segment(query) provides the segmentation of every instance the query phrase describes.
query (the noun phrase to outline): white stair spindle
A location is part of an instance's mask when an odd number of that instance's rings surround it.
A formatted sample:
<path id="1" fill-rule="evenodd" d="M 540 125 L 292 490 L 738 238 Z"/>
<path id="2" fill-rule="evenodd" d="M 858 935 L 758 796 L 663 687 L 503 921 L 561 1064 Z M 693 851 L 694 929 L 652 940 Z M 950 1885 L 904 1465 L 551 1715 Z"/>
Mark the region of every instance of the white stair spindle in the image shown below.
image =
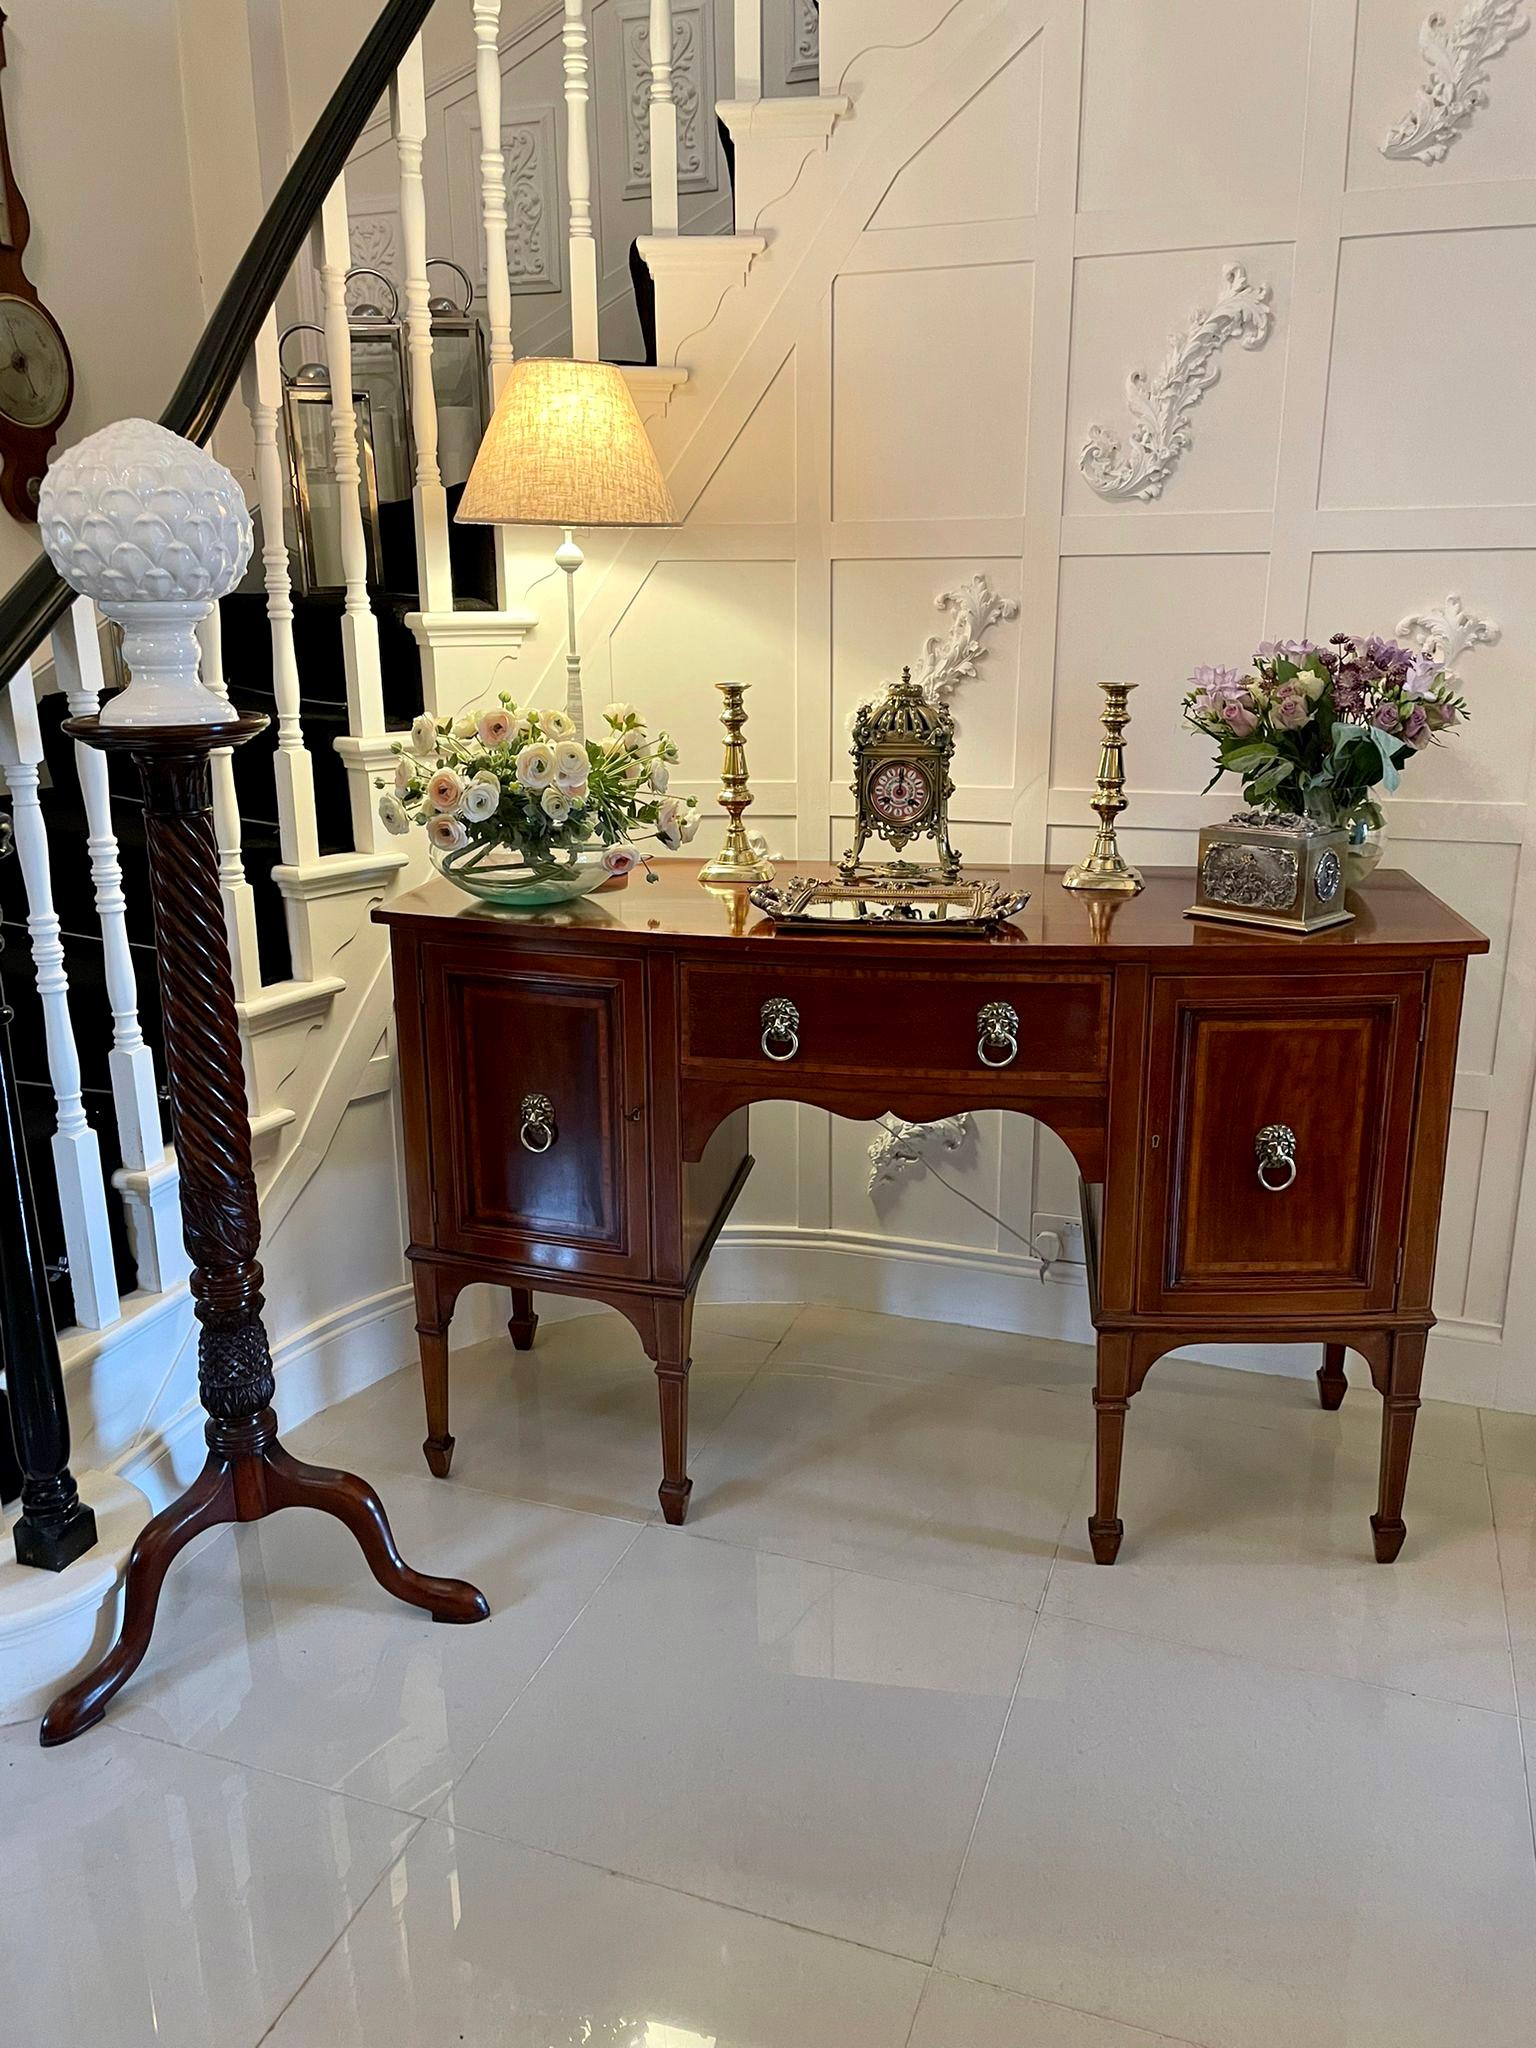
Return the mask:
<path id="1" fill-rule="evenodd" d="M 473 21 L 476 44 L 476 83 L 480 138 L 481 201 L 485 250 L 490 400 L 493 408 L 514 360 L 512 333 L 512 302 L 507 249 L 508 217 L 505 157 L 502 142 L 502 84 L 498 40 L 501 0 L 473 0 Z M 507 609 L 513 587 L 513 552 L 511 535 L 505 527 L 492 528 L 496 572 L 498 609 Z"/>
<path id="2" fill-rule="evenodd" d="M 763 15 L 762 0 L 734 0 L 734 64 L 737 100 L 754 101 L 762 98 L 763 74 L 762 50 L 763 34 Z"/>
<path id="3" fill-rule="evenodd" d="M 350 264 L 350 231 L 344 174 L 323 203 L 320 227 L 320 261 L 327 363 L 330 384 L 333 463 L 336 479 L 340 549 L 345 587 L 342 626 L 343 661 L 348 708 L 348 737 L 354 741 L 382 741 L 386 731 L 379 631 L 368 593 L 368 548 L 361 507 L 358 423 L 353 392 L 352 340 L 346 301 L 346 274 Z M 349 764 L 354 843 L 359 851 L 375 851 L 381 830 L 365 766 Z"/>
<path id="4" fill-rule="evenodd" d="M 437 407 L 434 388 L 425 192 L 422 169 L 427 120 L 422 43 L 418 35 L 398 69 L 390 93 L 392 124 L 398 158 L 405 317 L 410 377 L 411 422 L 416 461 L 413 497 L 421 611 L 428 614 L 453 611 L 447 506 L 439 468 Z"/>
<path id="5" fill-rule="evenodd" d="M 650 77 L 649 120 L 649 153 L 652 233 L 659 235 L 679 233 L 678 142 L 678 118 L 673 79 L 673 25 L 671 0 L 650 0 L 649 25 Z"/>
<path id="6" fill-rule="evenodd" d="M 282 399 L 276 316 L 270 312 L 260 329 L 246 374 L 246 401 L 252 419 L 261 525 L 262 557 L 271 639 L 273 689 L 277 718 L 276 787 L 282 857 L 288 867 L 314 863 L 319 853 L 312 763 L 303 742 L 299 676 L 294 639 L 290 566 L 284 528 L 287 487 L 279 439 Z"/>
<path id="7" fill-rule="evenodd" d="M 570 206 L 569 241 L 572 338 L 572 357 L 593 362 L 599 358 L 598 284 L 597 250 L 594 234 L 590 131 L 590 35 L 585 13 L 585 0 L 564 0 L 563 51 L 564 95 L 567 113 L 567 172 Z"/>
<path id="8" fill-rule="evenodd" d="M 233 749 L 219 748 L 210 755 L 215 830 L 224 913 L 237 1002 L 247 1001 L 259 991 L 261 983 L 254 894 L 245 873 L 242 852 L 242 828 L 234 778 Z M 201 651 L 200 671 L 204 685 L 225 702 L 229 701 L 222 660 L 221 613 L 215 603 L 197 630 Z"/>
<path id="9" fill-rule="evenodd" d="M 120 1307 L 98 1141 L 85 1116 L 80 1064 L 71 1020 L 60 923 L 53 901 L 48 835 L 38 793 L 43 747 L 30 668 L 24 667 L 6 685 L 6 713 L 0 720 L 0 759 L 11 796 L 15 848 L 24 883 L 34 971 L 44 1017 L 47 1064 L 57 1112 L 52 1151 L 76 1318 L 84 1328 L 103 1329 L 118 1320 Z"/>
<path id="10" fill-rule="evenodd" d="M 107 757 L 97 749 L 76 742 L 74 753 L 87 822 L 87 848 L 103 951 L 104 975 L 112 1019 L 112 1048 L 108 1059 L 123 1165 L 140 1169 L 160 1160 L 165 1148 L 152 1052 L 143 1037 L 139 1015 L 137 979 L 129 943 L 118 844 L 112 816 Z M 79 596 L 53 637 L 54 663 L 72 718 L 89 718 L 99 714 L 104 681 L 95 605 L 89 597 Z"/>

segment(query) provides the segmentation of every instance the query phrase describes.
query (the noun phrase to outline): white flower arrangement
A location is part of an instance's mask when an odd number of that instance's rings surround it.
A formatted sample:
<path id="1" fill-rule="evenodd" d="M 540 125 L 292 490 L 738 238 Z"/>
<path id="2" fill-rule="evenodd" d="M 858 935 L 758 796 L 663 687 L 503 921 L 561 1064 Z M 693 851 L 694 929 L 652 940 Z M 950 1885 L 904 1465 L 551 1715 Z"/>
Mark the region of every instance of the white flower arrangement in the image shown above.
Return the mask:
<path id="1" fill-rule="evenodd" d="M 453 718 L 418 717 L 400 746 L 394 777 L 379 783 L 378 814 L 387 831 L 399 835 L 421 826 L 449 872 L 468 871 L 498 848 L 515 851 L 533 871 L 561 872 L 595 852 L 606 875 L 626 875 L 643 861 L 633 839 L 652 837 L 671 852 L 692 841 L 698 824 L 696 799 L 667 796 L 668 764 L 677 761 L 677 748 L 665 732 L 652 736 L 631 705 L 613 703 L 604 714 L 605 738 L 579 741 L 565 712 L 520 708 L 504 695 L 497 702 Z"/>

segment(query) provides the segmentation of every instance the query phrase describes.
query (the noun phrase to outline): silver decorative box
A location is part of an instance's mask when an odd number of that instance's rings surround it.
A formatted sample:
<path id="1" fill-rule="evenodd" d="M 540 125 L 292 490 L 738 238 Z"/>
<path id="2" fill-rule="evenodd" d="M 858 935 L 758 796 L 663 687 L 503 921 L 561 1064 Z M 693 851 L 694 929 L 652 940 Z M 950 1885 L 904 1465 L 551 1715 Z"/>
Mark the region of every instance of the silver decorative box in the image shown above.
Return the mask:
<path id="1" fill-rule="evenodd" d="M 1257 925 L 1304 934 L 1350 921 L 1354 914 L 1345 907 L 1343 859 L 1347 835 L 1341 828 L 1329 827 L 1273 809 L 1241 811 L 1223 824 L 1204 829 L 1200 834 L 1196 900 L 1188 916 Z"/>

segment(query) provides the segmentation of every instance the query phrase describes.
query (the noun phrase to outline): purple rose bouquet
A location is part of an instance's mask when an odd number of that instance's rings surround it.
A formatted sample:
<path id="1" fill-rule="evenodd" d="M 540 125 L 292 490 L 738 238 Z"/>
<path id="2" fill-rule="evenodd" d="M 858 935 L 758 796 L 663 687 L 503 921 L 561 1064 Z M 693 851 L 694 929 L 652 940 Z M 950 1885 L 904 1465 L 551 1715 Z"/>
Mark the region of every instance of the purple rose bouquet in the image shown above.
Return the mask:
<path id="1" fill-rule="evenodd" d="M 1268 805 L 1330 825 L 1363 818 L 1376 829 L 1382 822 L 1376 791 L 1395 791 L 1408 759 L 1466 718 L 1466 708 L 1442 662 L 1425 651 L 1382 639 L 1338 634 L 1322 647 L 1305 640 L 1262 643 L 1248 672 L 1206 665 L 1194 670 L 1183 706 L 1187 723 L 1218 742 L 1210 788 L 1226 771 L 1239 775 L 1248 805 Z"/>

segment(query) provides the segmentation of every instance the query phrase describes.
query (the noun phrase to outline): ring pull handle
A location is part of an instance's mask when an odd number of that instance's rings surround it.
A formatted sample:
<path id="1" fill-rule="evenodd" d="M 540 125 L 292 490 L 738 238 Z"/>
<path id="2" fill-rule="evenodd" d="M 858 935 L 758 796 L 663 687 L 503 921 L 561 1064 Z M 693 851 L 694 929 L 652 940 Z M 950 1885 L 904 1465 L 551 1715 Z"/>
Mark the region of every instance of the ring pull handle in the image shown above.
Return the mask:
<path id="1" fill-rule="evenodd" d="M 525 1095 L 520 1106 L 521 1122 L 520 1139 L 524 1148 L 533 1153 L 541 1154 L 550 1150 L 557 1137 L 552 1101 L 545 1095 L 537 1092 Z"/>
<path id="2" fill-rule="evenodd" d="M 762 1052 L 770 1059 L 781 1062 L 794 1058 L 800 1049 L 800 1016 L 797 1006 L 788 997 L 776 996 L 763 1001 L 760 1012 Z"/>
<path id="3" fill-rule="evenodd" d="M 977 1055 L 981 1063 L 991 1068 L 1006 1068 L 1016 1057 L 1019 1050 L 1019 1020 L 1017 1011 L 1009 1002 L 999 1000 L 986 1003 L 978 1012 L 977 1023 L 978 1034 Z"/>
<path id="4" fill-rule="evenodd" d="M 1268 1192 L 1282 1192 L 1290 1187 L 1297 1177 L 1296 1136 L 1291 1128 L 1283 1124 L 1270 1124 L 1257 1131 L 1254 1141 L 1258 1180 Z"/>

